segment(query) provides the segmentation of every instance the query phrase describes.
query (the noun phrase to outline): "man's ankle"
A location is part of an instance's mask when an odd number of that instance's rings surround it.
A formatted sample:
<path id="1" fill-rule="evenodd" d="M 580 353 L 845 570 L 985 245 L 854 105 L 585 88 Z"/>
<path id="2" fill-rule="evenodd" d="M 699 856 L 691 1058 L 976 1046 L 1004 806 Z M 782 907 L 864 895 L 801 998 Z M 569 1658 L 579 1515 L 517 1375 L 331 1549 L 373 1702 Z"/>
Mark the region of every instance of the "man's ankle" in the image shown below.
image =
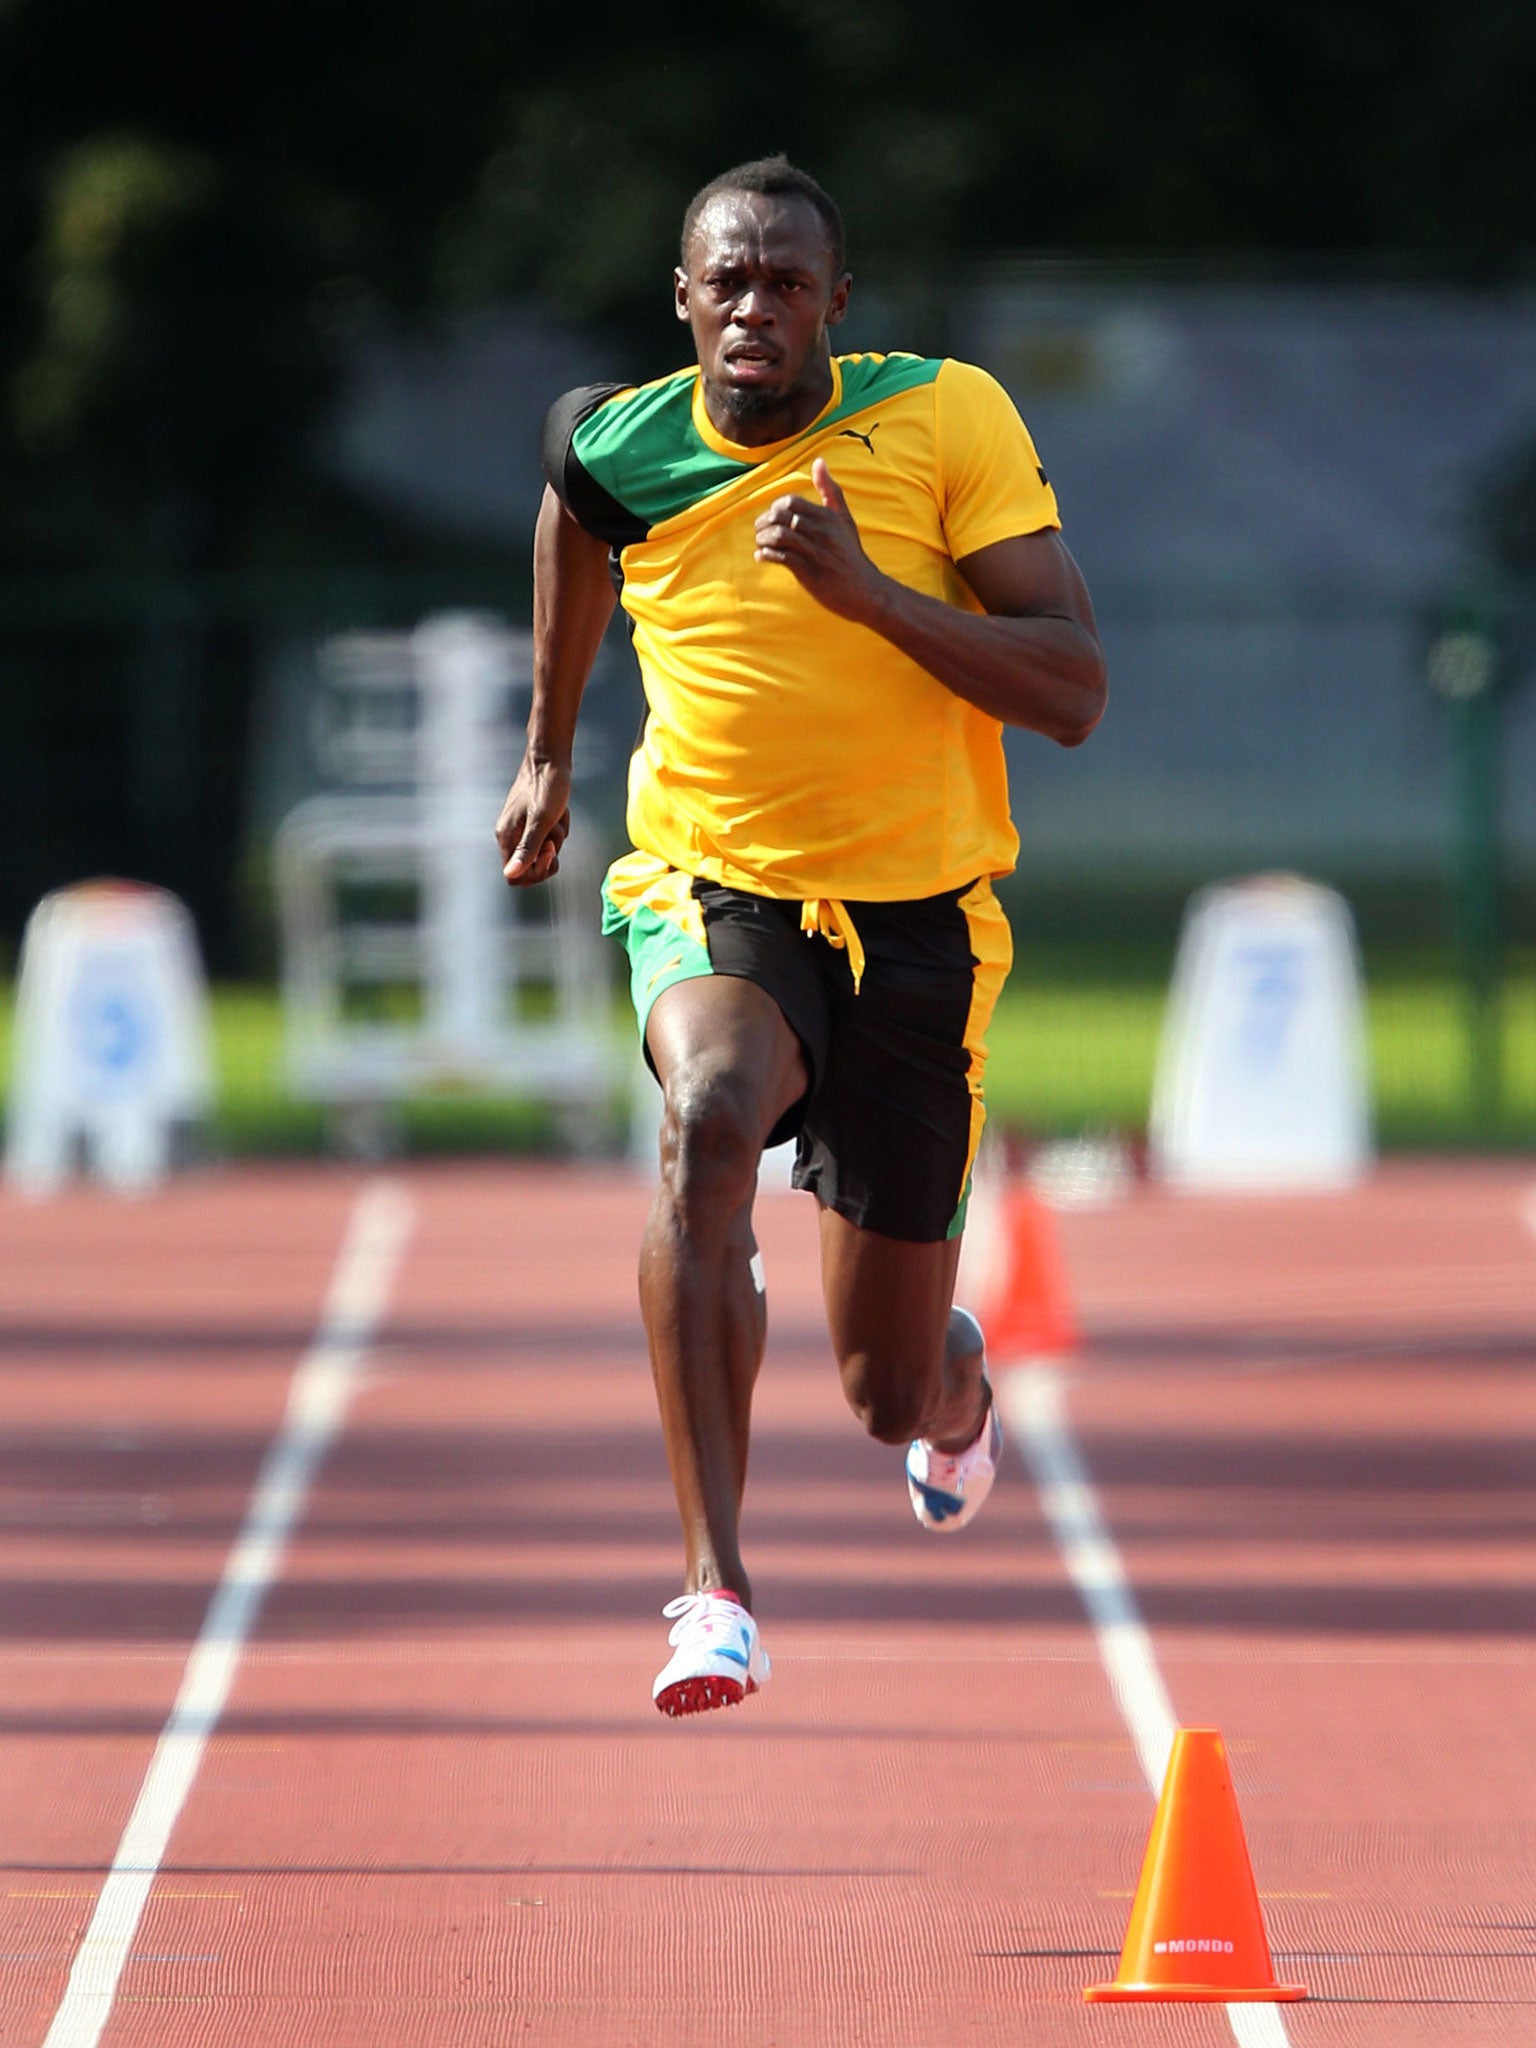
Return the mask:
<path id="1" fill-rule="evenodd" d="M 969 1434 L 962 1441 L 926 1439 L 934 1449 L 946 1456 L 958 1456 L 974 1447 L 988 1427 L 994 1395 L 989 1382 L 984 1377 L 980 1387 L 981 1405 L 979 1417 Z"/>

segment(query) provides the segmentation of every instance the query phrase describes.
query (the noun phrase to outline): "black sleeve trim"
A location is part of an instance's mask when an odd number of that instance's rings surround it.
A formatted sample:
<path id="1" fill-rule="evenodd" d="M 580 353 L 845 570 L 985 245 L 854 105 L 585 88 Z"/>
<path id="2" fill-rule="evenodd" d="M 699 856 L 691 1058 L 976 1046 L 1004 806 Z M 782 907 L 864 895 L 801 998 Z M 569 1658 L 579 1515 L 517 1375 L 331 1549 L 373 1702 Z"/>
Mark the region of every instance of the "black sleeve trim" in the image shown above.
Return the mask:
<path id="1" fill-rule="evenodd" d="M 615 498 L 589 474 L 574 453 L 573 438 L 577 427 L 603 402 L 627 387 L 616 382 L 581 386 L 558 399 L 545 417 L 542 440 L 542 460 L 546 477 L 561 502 L 584 529 L 617 550 L 645 538 L 649 526 Z"/>

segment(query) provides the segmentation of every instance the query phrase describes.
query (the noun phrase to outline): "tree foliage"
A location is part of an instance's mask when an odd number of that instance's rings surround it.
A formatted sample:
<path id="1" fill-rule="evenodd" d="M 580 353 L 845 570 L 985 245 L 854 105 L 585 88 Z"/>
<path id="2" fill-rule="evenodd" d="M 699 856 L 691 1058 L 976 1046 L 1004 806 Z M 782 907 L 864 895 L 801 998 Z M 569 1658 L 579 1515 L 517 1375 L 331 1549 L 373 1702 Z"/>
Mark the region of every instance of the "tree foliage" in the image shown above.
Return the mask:
<path id="1" fill-rule="evenodd" d="M 0 456 L 13 481 L 3 543 L 12 557 L 146 561 L 171 548 L 204 560 L 240 559 L 252 510 L 301 460 L 348 335 L 382 311 L 416 318 L 455 304 L 532 293 L 571 314 L 624 323 L 658 355 L 666 349 L 665 268 L 686 197 L 724 163 L 780 146 L 812 168 L 844 202 L 857 269 L 893 282 L 943 279 L 977 255 L 1016 248 L 1182 255 L 1267 251 L 1379 255 L 1441 275 L 1489 279 L 1528 262 L 1536 229 L 1536 166 L 1525 126 L 1536 78 L 1536 10 L 1481 0 L 1450 10 L 1415 0 L 1168 0 L 1160 8 L 1000 9 L 966 0 L 942 10 L 908 0 L 802 0 L 700 22 L 602 5 L 538 12 L 513 0 L 378 0 L 364 15 L 333 0 L 240 0 L 215 10 L 176 0 L 8 0 L 0 9 L 0 119 L 8 170 L 0 203 L 0 296 L 5 310 Z"/>
<path id="2" fill-rule="evenodd" d="M 535 9 L 524 0 L 224 0 L 0 0 L 0 593 L 12 610 L 0 624 L 0 927 L 14 928 L 40 888 L 103 865 L 166 881 L 189 896 L 223 962 L 255 656 L 197 600 L 211 571 L 421 559 L 445 540 L 393 526 L 328 482 L 312 454 L 353 341 L 379 319 L 413 322 L 508 297 L 622 329 L 624 359 L 639 373 L 677 360 L 667 281 L 678 224 L 692 190 L 728 164 L 781 147 L 827 183 L 847 212 L 853 269 L 915 313 L 902 338 L 933 346 L 915 314 L 978 260 L 1002 251 L 1388 262 L 1433 276 L 1491 282 L 1526 270 L 1536 243 L 1536 162 L 1526 125 L 1536 83 L 1536 8 L 1492 0 L 1164 0 L 1157 7 L 997 8 L 976 0 L 781 0 L 773 10 Z M 20 626 L 33 570 L 132 571 L 143 616 Z"/>

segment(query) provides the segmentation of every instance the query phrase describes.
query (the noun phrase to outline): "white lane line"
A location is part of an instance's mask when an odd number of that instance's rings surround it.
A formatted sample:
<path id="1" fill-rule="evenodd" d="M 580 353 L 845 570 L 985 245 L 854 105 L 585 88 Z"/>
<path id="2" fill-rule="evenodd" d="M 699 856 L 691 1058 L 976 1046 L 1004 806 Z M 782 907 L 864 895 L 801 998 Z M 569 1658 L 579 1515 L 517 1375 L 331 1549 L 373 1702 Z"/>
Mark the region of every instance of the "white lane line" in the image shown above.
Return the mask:
<path id="1" fill-rule="evenodd" d="M 1103 1521 L 1092 1484 L 1082 1464 L 1067 1422 L 1060 1375 L 1047 1366 L 1033 1365 L 1001 1375 L 1003 1408 L 1018 1434 L 1064 1562 L 1092 1621 L 1102 1662 L 1154 1797 L 1160 1792 L 1178 1723 L 1117 1550 Z"/>
<path id="2" fill-rule="evenodd" d="M 1536 1185 L 1533 1185 L 1524 1196 L 1521 1209 L 1522 1218 L 1526 1226 L 1532 1233 L 1536 1235 Z"/>
<path id="3" fill-rule="evenodd" d="M 1262 2003 L 1240 2004 L 1232 2003 L 1225 2008 L 1238 2048 L 1291 2048 L 1278 2005 Z"/>
<path id="4" fill-rule="evenodd" d="M 305 1505 L 310 1483 L 341 1425 L 368 1345 L 382 1316 L 415 1213 L 408 1194 L 392 1183 L 376 1182 L 363 1189 L 353 1208 L 314 1340 L 295 1370 L 283 1423 L 263 1462 L 240 1533 L 226 1563 L 80 1948 L 42 2048 L 96 2048 L 110 2015 L 118 1984 L 165 1850 L 227 1699 L 240 1656 Z"/>
<path id="5" fill-rule="evenodd" d="M 1102 1515 L 1092 1483 L 1080 1457 L 1068 1421 L 1061 1374 L 1046 1364 L 1026 1364 L 998 1375 L 998 1397 L 1019 1440 L 1068 1573 L 1080 1593 L 1094 1631 L 1100 1657 L 1154 1799 L 1160 1795 L 1178 1722 L 1117 1548 Z M 1239 2048 L 1291 2048 L 1277 2004 L 1232 2002 L 1224 2008 Z"/>

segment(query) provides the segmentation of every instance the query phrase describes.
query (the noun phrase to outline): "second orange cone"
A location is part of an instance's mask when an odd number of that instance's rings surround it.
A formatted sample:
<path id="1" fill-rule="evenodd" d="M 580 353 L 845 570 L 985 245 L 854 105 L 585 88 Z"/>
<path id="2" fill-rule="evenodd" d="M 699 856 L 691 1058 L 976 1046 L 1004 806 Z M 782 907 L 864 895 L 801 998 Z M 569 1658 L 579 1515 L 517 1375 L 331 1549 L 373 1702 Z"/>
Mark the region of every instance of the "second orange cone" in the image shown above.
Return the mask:
<path id="1" fill-rule="evenodd" d="M 1214 2002 L 1293 2001 L 1307 1997 L 1306 1987 L 1276 1982 L 1222 1736 L 1215 1728 L 1177 1730 L 1115 1980 L 1085 1988 L 1085 2000 Z"/>
<path id="2" fill-rule="evenodd" d="M 1001 1233 L 994 1296 L 980 1311 L 990 1355 L 998 1360 L 1014 1356 L 1068 1353 L 1077 1347 L 1077 1335 L 1065 1269 L 1053 1216 L 1047 1205 L 1029 1189 L 1011 1185 L 1001 1194 L 995 1227 Z"/>

